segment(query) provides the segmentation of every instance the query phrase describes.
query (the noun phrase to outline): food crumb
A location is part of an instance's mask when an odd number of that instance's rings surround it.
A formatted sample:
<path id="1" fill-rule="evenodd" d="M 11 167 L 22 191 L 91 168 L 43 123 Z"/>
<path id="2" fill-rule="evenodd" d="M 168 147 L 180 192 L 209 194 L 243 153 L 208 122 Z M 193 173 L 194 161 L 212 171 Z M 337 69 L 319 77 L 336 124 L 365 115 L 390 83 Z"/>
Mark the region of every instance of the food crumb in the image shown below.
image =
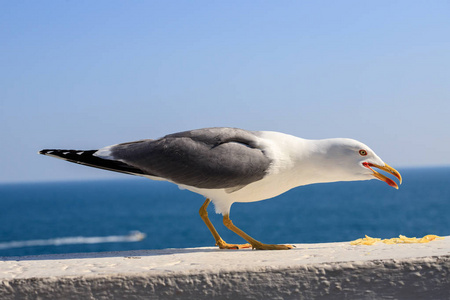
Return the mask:
<path id="1" fill-rule="evenodd" d="M 389 244 L 412 243 L 427 243 L 431 241 L 440 239 L 444 239 L 445 238 L 435 235 L 427 235 L 421 238 L 417 238 L 415 237 L 409 238 L 403 235 L 399 235 L 399 237 L 397 238 L 383 239 L 383 240 L 379 238 L 373 238 L 366 235 L 365 234 L 365 238 L 361 238 L 350 242 L 351 245 L 373 245 L 378 242 L 381 242 L 385 244 Z"/>

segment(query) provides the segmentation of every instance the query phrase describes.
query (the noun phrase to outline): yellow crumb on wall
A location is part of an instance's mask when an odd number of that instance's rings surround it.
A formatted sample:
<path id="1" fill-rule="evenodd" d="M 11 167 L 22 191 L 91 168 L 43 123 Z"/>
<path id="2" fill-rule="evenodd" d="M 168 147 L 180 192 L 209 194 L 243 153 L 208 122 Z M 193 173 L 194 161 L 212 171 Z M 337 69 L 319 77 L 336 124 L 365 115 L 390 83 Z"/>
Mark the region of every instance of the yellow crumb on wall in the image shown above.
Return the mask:
<path id="1" fill-rule="evenodd" d="M 385 239 L 381 240 L 380 238 L 373 238 L 366 235 L 365 234 L 365 238 L 361 238 L 350 242 L 351 245 L 373 245 L 378 242 L 381 242 L 387 244 L 411 243 L 427 243 L 434 240 L 439 239 L 445 239 L 442 237 L 440 237 L 436 235 L 427 235 L 422 238 L 417 238 L 415 237 L 409 238 L 405 236 L 401 235 L 397 238 Z"/>

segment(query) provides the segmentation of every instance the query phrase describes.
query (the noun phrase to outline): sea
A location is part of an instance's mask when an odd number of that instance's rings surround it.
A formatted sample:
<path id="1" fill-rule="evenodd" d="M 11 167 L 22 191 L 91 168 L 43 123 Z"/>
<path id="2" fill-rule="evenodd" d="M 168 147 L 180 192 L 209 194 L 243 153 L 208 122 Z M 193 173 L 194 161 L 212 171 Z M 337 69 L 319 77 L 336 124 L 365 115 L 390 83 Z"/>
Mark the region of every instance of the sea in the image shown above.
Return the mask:
<path id="1" fill-rule="evenodd" d="M 130 176 L 123 179 L 112 180 L 0 184 L 0 256 L 21 256 L 47 254 L 114 251 L 214 246 L 214 239 L 198 214 L 198 210 L 205 200 L 203 196 L 179 188 L 173 184 Z M 398 191 L 381 181 L 343 182 L 311 185 L 296 188 L 275 198 L 257 202 L 233 204 L 230 216 L 235 224 L 256 239 L 266 243 L 316 243 L 349 241 L 366 236 L 388 238 L 404 235 L 411 237 L 419 237 L 429 234 L 444 236 L 450 235 L 450 167 L 436 168 L 411 168 L 399 170 L 403 177 L 403 183 Z M 208 210 L 210 218 L 223 239 L 230 243 L 244 243 L 242 239 L 223 226 L 221 215 L 216 215 L 212 204 Z"/>

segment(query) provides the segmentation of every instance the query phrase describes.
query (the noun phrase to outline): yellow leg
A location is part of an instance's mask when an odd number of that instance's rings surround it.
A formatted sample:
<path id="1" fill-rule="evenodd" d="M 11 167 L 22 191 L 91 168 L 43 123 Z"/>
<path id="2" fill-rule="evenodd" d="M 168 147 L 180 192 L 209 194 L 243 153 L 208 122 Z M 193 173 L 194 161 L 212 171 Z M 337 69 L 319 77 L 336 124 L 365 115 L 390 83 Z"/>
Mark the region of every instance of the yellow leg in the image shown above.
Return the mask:
<path id="1" fill-rule="evenodd" d="M 227 214 L 223 216 L 223 222 L 226 227 L 240 236 L 248 242 L 250 243 L 253 249 L 264 250 L 285 250 L 294 248 L 294 246 L 290 245 L 280 245 L 264 244 L 254 239 L 237 227 L 233 224 L 228 214 Z"/>
<path id="2" fill-rule="evenodd" d="M 210 199 L 206 199 L 206 200 L 199 210 L 199 213 L 202 219 L 205 223 L 208 228 L 211 232 L 215 239 L 217 247 L 218 245 L 220 249 L 237 249 L 248 248 L 253 247 L 249 244 L 245 244 L 241 245 L 237 244 L 229 244 L 224 241 L 220 236 L 209 219 L 208 217 L 207 208 L 210 202 Z"/>

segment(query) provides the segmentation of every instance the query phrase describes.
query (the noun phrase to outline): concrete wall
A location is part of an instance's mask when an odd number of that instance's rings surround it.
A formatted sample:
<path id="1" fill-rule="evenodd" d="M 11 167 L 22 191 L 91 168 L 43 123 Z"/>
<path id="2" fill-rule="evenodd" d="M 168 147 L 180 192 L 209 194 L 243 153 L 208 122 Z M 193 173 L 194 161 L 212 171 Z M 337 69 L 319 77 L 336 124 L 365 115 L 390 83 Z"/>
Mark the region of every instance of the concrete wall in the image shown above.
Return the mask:
<path id="1" fill-rule="evenodd" d="M 220 250 L 211 248 L 176 249 L 124 252 L 36 256 L 32 257 L 4 258 L 0 261 L 0 299 L 281 299 L 450 299 L 450 236 L 445 239 L 425 244 L 416 244 L 361 246 L 351 246 L 347 243 L 311 244 L 297 245 L 296 249 L 284 251 Z"/>

